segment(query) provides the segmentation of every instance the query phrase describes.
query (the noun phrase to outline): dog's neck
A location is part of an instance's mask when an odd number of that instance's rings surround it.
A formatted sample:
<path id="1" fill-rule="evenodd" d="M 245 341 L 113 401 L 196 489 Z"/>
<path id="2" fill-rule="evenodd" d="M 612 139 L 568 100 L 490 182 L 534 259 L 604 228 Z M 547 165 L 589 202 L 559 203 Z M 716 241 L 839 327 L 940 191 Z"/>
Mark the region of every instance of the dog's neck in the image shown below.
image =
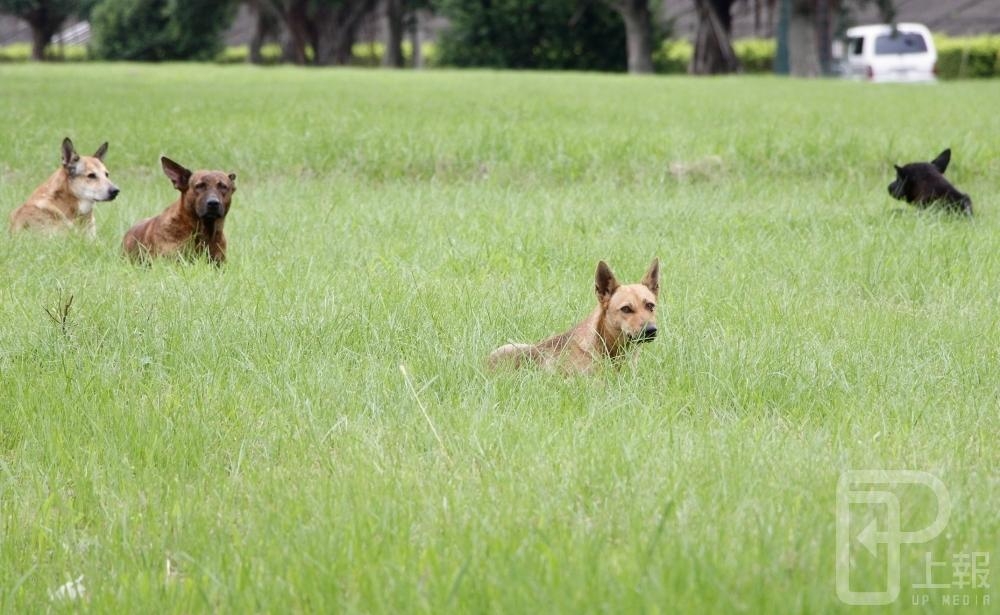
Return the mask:
<path id="1" fill-rule="evenodd" d="M 217 234 L 222 232 L 224 219 L 222 218 L 211 219 L 199 218 L 196 224 L 196 233 L 207 242 L 211 242 L 215 238 Z"/>
<path id="2" fill-rule="evenodd" d="M 595 350 L 603 353 L 611 358 L 615 358 L 621 355 L 625 351 L 624 337 L 619 329 L 612 328 L 607 325 L 607 302 L 602 302 L 595 310 L 591 317 L 594 322 L 594 330 L 596 337 Z"/>
<path id="3" fill-rule="evenodd" d="M 87 216 L 93 211 L 94 201 L 83 199 L 72 192 L 69 186 L 69 173 L 64 169 L 59 169 L 53 176 L 56 180 L 47 200 L 49 205 L 58 210 L 71 220 L 81 216 Z"/>
<path id="4" fill-rule="evenodd" d="M 78 214 L 82 216 L 86 216 L 92 213 L 95 203 L 95 201 L 80 199 L 77 203 L 76 209 Z"/>

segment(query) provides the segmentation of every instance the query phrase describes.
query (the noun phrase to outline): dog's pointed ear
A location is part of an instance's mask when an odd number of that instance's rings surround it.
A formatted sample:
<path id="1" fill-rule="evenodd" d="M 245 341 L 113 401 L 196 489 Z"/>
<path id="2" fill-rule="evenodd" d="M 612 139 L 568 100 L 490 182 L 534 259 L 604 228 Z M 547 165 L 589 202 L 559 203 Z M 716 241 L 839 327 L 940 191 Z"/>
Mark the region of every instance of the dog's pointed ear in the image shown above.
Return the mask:
<path id="1" fill-rule="evenodd" d="M 72 174 L 74 173 L 76 163 L 79 162 L 80 158 L 76 151 L 72 142 L 67 136 L 62 143 L 62 163 L 65 169 Z"/>
<path id="2" fill-rule="evenodd" d="M 236 191 L 236 187 L 235 183 L 236 177 L 237 177 L 235 173 L 229 173 L 228 176 L 232 183 L 231 190 L 235 192 Z"/>
<path id="3" fill-rule="evenodd" d="M 93 157 L 103 161 L 103 159 L 108 149 L 108 142 L 104 142 L 97 150 L 94 154 Z"/>
<path id="4" fill-rule="evenodd" d="M 654 258 L 649 268 L 641 281 L 642 284 L 648 288 L 654 295 L 658 295 L 659 283 L 659 258 Z"/>
<path id="5" fill-rule="evenodd" d="M 192 173 L 191 171 L 179 164 L 164 156 L 161 159 L 161 164 L 164 171 L 167 176 L 172 182 L 175 188 L 182 192 L 186 190 Z"/>
<path id="6" fill-rule="evenodd" d="M 951 153 L 950 149 L 946 149 L 934 159 L 931 163 L 940 173 L 944 174 L 949 164 L 950 160 Z"/>
<path id="7" fill-rule="evenodd" d="M 595 291 L 599 301 L 603 302 L 609 300 L 614 291 L 618 288 L 619 284 L 611 270 L 603 260 L 598 263 L 595 276 Z"/>
<path id="8" fill-rule="evenodd" d="M 901 167 L 898 165 L 895 164 L 893 165 L 895 169 L 896 170 L 897 176 L 901 176 L 903 171 L 902 167 Z"/>

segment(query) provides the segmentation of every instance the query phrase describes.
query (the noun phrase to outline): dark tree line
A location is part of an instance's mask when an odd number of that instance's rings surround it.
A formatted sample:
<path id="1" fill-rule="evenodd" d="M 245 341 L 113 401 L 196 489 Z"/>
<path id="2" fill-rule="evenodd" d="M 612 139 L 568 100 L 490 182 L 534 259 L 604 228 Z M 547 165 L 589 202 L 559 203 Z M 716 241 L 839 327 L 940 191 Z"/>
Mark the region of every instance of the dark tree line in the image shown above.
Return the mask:
<path id="1" fill-rule="evenodd" d="M 70 17 L 90 19 L 94 38 L 92 47 L 97 57 L 138 60 L 197 59 L 209 58 L 221 48 L 220 34 L 231 22 L 237 3 L 233 0 L 214 1 L 210 0 L 0 0 L 0 11 L 20 18 L 27 22 L 32 32 L 32 59 L 44 60 L 46 47 Z"/>
<path id="2" fill-rule="evenodd" d="M 211 59 L 222 49 L 222 34 L 231 23 L 240 2 L 236 0 L 0 0 L 0 11 L 24 19 L 32 29 L 32 59 L 43 60 L 46 47 L 70 16 L 90 19 L 92 30 L 91 52 L 100 59 L 151 60 Z M 256 13 L 256 30 L 251 45 L 251 58 L 260 61 L 260 49 L 266 38 L 282 40 L 286 60 L 300 64 L 333 65 L 348 63 L 361 22 L 383 4 L 389 19 L 386 61 L 391 66 L 402 66 L 402 32 L 409 12 L 429 3 L 419 0 L 251 0 L 245 3 Z"/>
<path id="3" fill-rule="evenodd" d="M 433 8 L 428 0 L 251 0 L 245 3 L 256 13 L 256 30 L 250 45 L 251 61 L 260 61 L 260 51 L 266 39 L 281 41 L 284 61 L 302 65 L 343 65 L 350 62 L 353 48 L 362 25 L 380 11 L 384 16 L 386 35 L 382 60 L 384 66 L 401 68 L 404 64 L 403 43 L 408 28 L 412 37 L 416 38 L 415 29 L 418 10 Z M 420 45 L 414 40 L 415 53 Z"/>
<path id="4" fill-rule="evenodd" d="M 443 58 L 453 58 L 455 65 L 568 68 L 651 72 L 655 32 L 648 0 L 546 0 L 538 3 L 521 0 L 246 0 L 255 15 L 255 31 L 250 44 L 250 61 L 261 61 L 261 48 L 266 40 L 280 40 L 285 61 L 303 65 L 340 65 L 349 63 L 360 26 L 379 10 L 384 15 L 386 35 L 382 64 L 395 67 L 403 66 L 403 42 L 407 29 L 416 38 L 415 15 L 419 9 L 435 11 L 450 19 L 455 26 L 445 34 Z M 90 18 L 93 34 L 92 52 L 99 58 L 141 60 L 203 59 L 219 52 L 221 33 L 229 24 L 239 2 L 229 0 L 0 0 L 0 11 L 26 19 L 34 32 L 33 58 L 43 60 L 46 44 L 70 16 Z"/>
<path id="5" fill-rule="evenodd" d="M 451 22 L 439 39 L 439 61 L 445 65 L 508 68 L 575 69 L 652 73 L 654 51 L 663 41 L 666 25 L 657 22 L 651 0 L 242 0 L 256 16 L 249 57 L 251 62 L 262 62 L 262 47 L 267 40 L 281 42 L 283 61 L 304 65 L 343 65 L 350 62 L 361 27 L 376 16 L 383 18 L 385 35 L 382 64 L 396 68 L 404 65 L 403 43 L 408 31 L 413 40 L 414 63 L 419 64 L 418 11 L 433 11 Z M 32 58 L 43 59 L 47 44 L 70 16 L 90 18 L 93 33 L 91 52 L 103 59 L 154 60 L 211 59 L 222 49 L 222 34 L 231 23 L 240 0 L 0 0 L 0 10 L 28 21 L 33 33 Z M 733 7 L 738 4 L 753 10 L 756 23 L 763 12 L 782 15 L 779 49 L 786 54 L 792 75 L 824 74 L 830 67 L 830 42 L 835 22 L 850 6 L 876 5 L 887 22 L 894 18 L 894 0 L 690 0 L 699 21 L 689 73 L 710 75 L 741 70 L 731 43 Z"/>
<path id="6" fill-rule="evenodd" d="M 627 69 L 625 54 L 625 36 L 620 19 L 609 5 L 599 1 L 583 2 L 576 0 L 549 0 L 545 2 L 525 0 L 441 0 L 439 10 L 450 19 L 450 27 L 442 34 L 438 43 L 439 60 L 442 64 L 466 67 L 474 66 L 519 69 L 569 69 L 619 71 Z"/>
<path id="7" fill-rule="evenodd" d="M 222 33 L 232 21 L 238 3 L 208 0 L 101 0 L 91 10 L 92 39 L 91 50 L 97 58 L 138 61 L 209 60 L 217 56 L 223 46 Z"/>

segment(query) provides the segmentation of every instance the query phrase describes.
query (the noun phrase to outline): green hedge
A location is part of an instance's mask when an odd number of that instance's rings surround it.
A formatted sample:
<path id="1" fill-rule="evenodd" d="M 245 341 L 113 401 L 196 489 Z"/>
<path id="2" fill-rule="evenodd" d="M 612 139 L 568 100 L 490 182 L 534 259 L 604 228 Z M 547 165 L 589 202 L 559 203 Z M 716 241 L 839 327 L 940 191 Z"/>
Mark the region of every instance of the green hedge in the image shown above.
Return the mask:
<path id="1" fill-rule="evenodd" d="M 938 76 L 943 79 L 978 78 L 1000 77 L 1000 36 L 951 37 L 935 34 L 935 42 L 938 52 Z M 734 48 L 746 73 L 771 73 L 775 49 L 774 39 L 742 39 L 734 42 Z M 666 40 L 653 54 L 655 71 L 659 73 L 686 73 L 693 51 L 692 44 L 684 40 Z M 57 61 L 84 61 L 90 59 L 86 47 L 81 45 L 67 45 L 62 47 L 52 46 L 47 52 L 47 58 Z M 354 45 L 354 66 L 375 66 L 379 64 L 383 49 L 382 44 L 362 44 Z M 21 62 L 30 60 L 30 44 L 21 43 L 0 47 L 0 62 Z M 221 63 L 246 63 L 249 54 L 248 47 L 244 45 L 226 48 L 215 60 Z M 277 45 L 265 45 L 262 51 L 265 64 L 280 64 L 281 52 Z M 425 43 L 423 48 L 426 65 L 433 67 L 436 49 L 433 43 Z M 404 43 L 404 54 L 408 63 L 412 57 L 410 44 Z"/>
<path id="2" fill-rule="evenodd" d="M 938 53 L 938 76 L 943 79 L 976 78 L 1000 77 L 1000 36 L 983 36 L 954 38 L 935 35 L 935 43 Z"/>
<path id="3" fill-rule="evenodd" d="M 733 42 L 734 50 L 742 65 L 744 72 L 749 73 L 773 73 L 773 63 L 776 52 L 776 39 L 740 39 Z"/>
<path id="4" fill-rule="evenodd" d="M 248 45 L 228 46 L 216 59 L 217 63 L 230 64 L 247 62 L 249 57 L 249 49 Z M 280 46 L 276 44 L 268 44 L 262 46 L 261 50 L 262 64 L 267 65 L 280 64 L 282 55 Z"/>
<path id="5" fill-rule="evenodd" d="M 353 46 L 353 57 L 351 65 L 356 66 L 379 66 L 384 48 L 381 43 L 360 43 Z M 220 63 L 243 63 L 248 61 L 250 48 L 246 45 L 228 47 L 215 60 Z M 263 63 L 267 65 L 277 64 L 281 63 L 281 48 L 275 44 L 263 45 L 261 52 Z M 425 65 L 432 66 L 435 55 L 435 47 L 433 43 L 424 43 L 422 47 Z M 412 47 L 409 42 L 403 42 L 403 53 L 408 66 L 412 63 Z M 311 57 L 311 50 L 307 49 L 307 56 Z"/>
<path id="6" fill-rule="evenodd" d="M 733 42 L 734 50 L 741 63 L 744 73 L 771 73 L 776 46 L 774 39 L 741 39 Z M 657 73 L 686 73 L 693 53 L 693 45 L 685 40 L 666 40 L 654 53 L 654 67 Z"/>
<path id="7" fill-rule="evenodd" d="M 936 34 L 934 38 L 938 54 L 938 76 L 943 79 L 1000 77 L 1000 36 L 951 37 Z M 734 49 L 746 73 L 771 73 L 776 47 L 773 39 L 742 39 L 734 42 Z M 658 73 L 685 73 L 694 49 L 691 44 L 683 40 L 667 40 L 654 53 L 654 64 Z"/>
<path id="8" fill-rule="evenodd" d="M 686 73 L 693 53 L 693 47 L 691 43 L 682 39 L 666 39 L 658 49 L 654 50 L 653 55 L 654 70 L 658 73 Z"/>
<path id="9" fill-rule="evenodd" d="M 63 46 L 50 46 L 46 51 L 46 59 L 52 61 L 84 61 L 89 59 L 86 47 L 81 45 L 65 45 Z M 0 47 L 0 62 L 24 62 L 31 59 L 31 45 L 27 43 L 17 43 Z"/>
<path id="10" fill-rule="evenodd" d="M 362 43 L 354 45 L 352 66 L 379 66 L 384 48 L 381 44 Z M 47 60 L 58 61 L 84 61 L 92 59 L 89 55 L 86 47 L 82 45 L 68 45 L 61 47 L 51 46 L 46 52 Z M 25 62 L 30 60 L 31 46 L 26 42 L 0 47 L 0 62 Z M 243 63 L 248 61 L 249 49 L 247 45 L 226 47 L 214 60 L 222 64 Z M 273 65 L 281 63 L 281 48 L 275 44 L 263 45 L 262 52 L 263 64 Z M 433 65 L 436 51 L 434 43 L 423 43 L 423 52 L 425 65 L 429 66 Z M 411 44 L 404 42 L 403 47 L 404 57 L 409 65 L 412 61 Z M 307 49 L 307 57 L 312 52 Z"/>

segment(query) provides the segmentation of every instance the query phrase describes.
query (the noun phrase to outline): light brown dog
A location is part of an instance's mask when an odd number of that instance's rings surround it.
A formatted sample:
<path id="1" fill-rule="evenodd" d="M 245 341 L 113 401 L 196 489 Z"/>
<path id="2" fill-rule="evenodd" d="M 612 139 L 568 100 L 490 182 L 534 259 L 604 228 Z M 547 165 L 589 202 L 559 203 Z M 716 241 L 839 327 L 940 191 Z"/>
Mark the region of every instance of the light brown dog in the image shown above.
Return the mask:
<path id="1" fill-rule="evenodd" d="M 96 225 L 93 209 L 95 203 L 114 200 L 121 190 L 110 181 L 108 171 L 103 162 L 108 146 L 107 142 L 103 143 L 93 156 L 79 156 L 70 139 L 66 137 L 62 143 L 62 165 L 30 195 L 26 202 L 13 211 L 10 216 L 10 233 L 26 229 L 36 230 L 48 235 L 55 235 L 70 231 L 76 231 L 91 239 L 96 238 Z"/>
<path id="2" fill-rule="evenodd" d="M 654 340 L 657 332 L 655 313 L 659 285 L 659 261 L 655 258 L 639 284 L 620 285 L 605 261 L 598 262 L 595 278 L 595 290 L 599 304 L 588 317 L 568 331 L 548 338 L 536 344 L 507 344 L 493 351 L 488 358 L 489 366 L 495 368 L 502 365 L 520 366 L 532 363 L 551 370 L 560 369 L 567 371 L 588 372 L 603 358 L 618 359 L 638 343 Z"/>
<path id="3" fill-rule="evenodd" d="M 145 219 L 135 224 L 124 236 L 123 247 L 126 254 L 137 260 L 173 254 L 207 255 L 216 265 L 225 261 L 227 244 L 223 230 L 225 217 L 229 211 L 233 194 L 236 189 L 235 182 L 236 174 L 217 171 L 192 171 L 165 157 L 161 157 L 161 164 L 166 175 L 181 194 L 175 202 L 157 216 Z"/>

